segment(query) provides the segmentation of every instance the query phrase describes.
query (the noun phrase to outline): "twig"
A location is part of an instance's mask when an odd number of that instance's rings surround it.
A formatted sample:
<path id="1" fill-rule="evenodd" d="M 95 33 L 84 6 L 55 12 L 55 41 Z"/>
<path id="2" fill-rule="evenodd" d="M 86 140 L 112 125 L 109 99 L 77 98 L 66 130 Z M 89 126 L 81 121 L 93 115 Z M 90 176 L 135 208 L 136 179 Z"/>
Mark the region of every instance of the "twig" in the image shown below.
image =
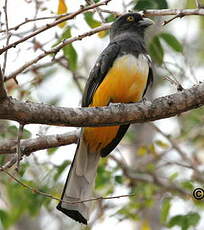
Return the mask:
<path id="1" fill-rule="evenodd" d="M 57 46 L 56 47 L 46 51 L 34 59 L 28 62 L 23 65 L 18 69 L 12 73 L 5 77 L 5 81 L 10 80 L 8 79 L 16 78 L 17 75 L 21 73 L 25 70 L 30 66 L 36 63 L 40 60 L 49 55 L 54 53 L 55 54 L 60 51 L 63 47 L 78 40 L 82 40 L 84 38 L 88 36 L 90 36 L 101 31 L 106 30 L 110 28 L 110 24 L 108 23 L 102 26 L 92 29 L 89 31 L 79 35 L 65 40 Z"/>
<path id="2" fill-rule="evenodd" d="M 1 65 L 0 68 L 0 101 L 6 98 L 7 96 L 7 95 L 4 85 L 4 76 L 1 69 Z"/>
<path id="3" fill-rule="evenodd" d="M 20 161 L 22 157 L 20 144 L 23 134 L 24 125 L 23 124 L 19 124 L 19 128 L 17 138 L 17 145 L 16 149 L 17 157 L 17 164 L 16 169 L 17 173 L 19 171 L 19 167 Z"/>
<path id="4" fill-rule="evenodd" d="M 73 80 L 81 94 L 83 91 L 83 90 L 77 77 L 77 73 L 73 71 L 71 71 Z M 69 68 L 68 64 L 63 63 L 61 60 L 59 60 L 56 62 L 67 70 L 69 70 Z"/>
<path id="5" fill-rule="evenodd" d="M 102 12 L 100 8 L 98 7 L 96 7 L 95 10 L 95 12 L 97 12 L 100 18 L 102 23 L 104 24 L 106 22 L 102 14 Z M 94 4 L 94 1 L 92 0 L 86 0 L 86 1 L 89 5 Z"/>
<path id="6" fill-rule="evenodd" d="M 28 185 L 22 182 L 17 178 L 6 170 L 2 170 L 2 171 L 19 184 L 23 187 L 32 192 L 36 194 L 38 194 L 51 199 L 59 201 L 63 201 L 64 203 L 73 204 L 89 202 L 93 201 L 104 200 L 109 200 L 122 198 L 133 197 L 137 195 L 135 194 L 124 194 L 115 196 L 103 197 L 92 198 L 78 201 L 72 201 L 74 202 L 63 200 L 62 200 L 50 194 L 40 191 L 39 190 Z M 188 195 L 188 196 L 192 194 L 190 194 L 180 188 L 176 186 L 171 186 L 162 184 L 161 181 L 158 180 L 158 178 L 154 178 L 154 182 L 155 182 L 159 185 L 163 186 L 170 191 L 176 190 L 178 192 L 186 196 Z M 0 169 L 1 171 L 1 166 Z"/>
<path id="7" fill-rule="evenodd" d="M 72 202 L 70 201 L 62 200 L 50 194 L 40 191 L 39 190 L 28 185 L 22 182 L 17 178 L 13 175 L 7 171 L 6 170 L 2 170 L 2 171 L 19 184 L 23 187 L 27 189 L 28 190 L 32 191 L 32 192 L 46 197 L 52 199 L 59 201 L 63 201 L 64 203 L 73 204 L 89 202 L 93 201 L 104 200 L 117 199 L 121 198 L 132 197 L 136 195 L 134 194 L 125 194 L 116 196 L 102 197 L 93 198 L 77 201 Z M 0 169 L 1 171 L 1 166 Z"/>
<path id="8" fill-rule="evenodd" d="M 172 21 L 177 18 L 181 18 L 185 16 L 185 14 L 184 14 L 180 12 L 181 13 L 179 13 L 175 16 L 168 20 L 165 20 L 162 24 L 162 25 L 166 25 Z"/>
<path id="9" fill-rule="evenodd" d="M 135 170 L 133 170 L 127 167 L 123 162 L 112 155 L 111 154 L 110 158 L 115 161 L 122 170 L 124 175 L 128 178 L 134 183 L 142 182 L 147 183 L 152 183 L 157 185 L 163 188 L 167 191 L 179 192 L 180 194 L 185 196 L 190 195 L 189 193 L 184 190 L 174 183 L 169 184 L 169 181 L 165 182 L 160 180 L 156 175 L 157 174 L 151 174 L 142 172 L 142 173 Z"/>
<path id="10" fill-rule="evenodd" d="M 41 64 L 36 65 L 32 65 L 31 68 L 29 68 L 22 73 L 24 73 L 31 72 L 29 71 L 34 72 L 40 70 L 40 69 L 48 67 L 53 65 L 53 61 L 49 61 Z M 64 59 L 64 56 L 60 56 L 60 57 L 54 59 L 55 62 L 62 61 L 60 60 Z"/>
<path id="11" fill-rule="evenodd" d="M 200 1 L 199 0 L 195 0 L 196 4 L 196 7 L 200 9 L 203 9 L 204 7 L 204 5 L 200 3 Z"/>
<path id="12" fill-rule="evenodd" d="M 42 17 L 30 19 L 26 18 L 24 19 L 26 20 L 21 23 L 8 29 L 8 31 L 17 30 L 22 26 L 28 23 L 33 22 L 34 22 L 42 20 L 56 19 L 60 17 L 58 16 L 50 16 L 46 17 Z M 6 32 L 6 29 L 2 30 L 0 30 L 0 33 Z"/>
<path id="13" fill-rule="evenodd" d="M 169 141 L 174 149 L 178 151 L 182 158 L 184 160 L 188 162 L 189 162 L 190 159 L 188 158 L 186 153 L 182 150 L 180 148 L 172 139 L 172 138 L 169 137 L 169 135 L 165 134 L 162 130 L 152 123 L 150 123 L 151 126 L 164 137 Z"/>
<path id="14" fill-rule="evenodd" d="M 171 84 L 176 86 L 178 91 L 182 91 L 184 89 L 180 82 L 175 78 L 174 74 L 170 71 L 165 62 L 164 63 L 163 65 L 166 70 L 170 73 L 173 78 L 173 79 L 168 76 L 163 77 L 168 80 Z"/>
<path id="15" fill-rule="evenodd" d="M 4 10 L 5 17 L 6 33 L 6 46 L 10 45 L 9 44 L 9 41 L 11 37 L 11 34 L 9 34 L 8 18 L 7 10 L 7 6 L 8 0 L 5 0 L 5 3 L 3 8 Z M 2 71 L 4 75 L 5 73 L 7 61 L 7 58 L 8 50 L 7 50 L 4 55 L 4 61 Z"/>
<path id="16" fill-rule="evenodd" d="M 191 158 L 188 157 L 186 152 L 185 152 L 179 147 L 175 141 L 171 138 L 155 125 L 152 123 L 149 124 L 154 128 L 163 136 L 170 142 L 172 146 L 180 155 L 183 160 L 187 162 L 192 169 L 193 169 L 196 174 L 197 175 L 195 175 L 198 180 L 202 182 L 204 182 L 204 178 L 202 172 L 201 173 L 193 163 L 191 159 Z"/>
<path id="17" fill-rule="evenodd" d="M 120 16 L 123 14 L 121 12 L 109 10 L 100 8 L 101 12 L 109 14 L 112 14 L 116 16 Z"/>
<path id="18" fill-rule="evenodd" d="M 111 0 L 106 0 L 101 2 L 100 2 L 93 5 L 87 7 L 83 7 L 75 12 L 64 17 L 55 21 L 55 22 L 48 24 L 38 29 L 32 33 L 15 42 L 12 43 L 7 46 L 0 49 L 0 54 L 1 54 L 7 50 L 11 48 L 14 48 L 19 44 L 47 30 L 67 20 L 73 19 L 75 17 L 83 12 L 84 12 L 91 9 L 95 8 L 99 6 L 108 4 Z"/>

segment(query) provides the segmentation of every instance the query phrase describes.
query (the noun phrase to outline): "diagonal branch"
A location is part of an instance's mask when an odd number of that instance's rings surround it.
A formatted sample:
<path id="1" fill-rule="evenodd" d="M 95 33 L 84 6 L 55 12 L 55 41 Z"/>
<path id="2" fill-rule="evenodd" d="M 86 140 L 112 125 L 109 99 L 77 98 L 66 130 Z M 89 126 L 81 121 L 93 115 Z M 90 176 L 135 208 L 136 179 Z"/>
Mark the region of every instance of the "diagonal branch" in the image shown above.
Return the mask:
<path id="1" fill-rule="evenodd" d="M 72 108 L 58 107 L 39 103 L 27 102 L 22 102 L 12 98 L 8 98 L 0 104 L 0 119 L 14 120 L 22 124 L 43 124 L 59 126 L 73 126 L 77 127 L 98 126 L 117 125 L 131 123 L 141 123 L 171 117 L 195 108 L 201 107 L 204 103 L 204 83 L 202 83 L 192 87 L 192 88 L 183 90 L 182 92 L 175 93 L 167 96 L 158 98 L 150 102 L 142 103 L 144 102 L 129 104 L 117 104 L 104 107 L 88 108 Z"/>
<path id="2" fill-rule="evenodd" d="M 89 36 L 90 36 L 101 31 L 106 30 L 110 28 L 110 24 L 108 23 L 104 25 L 90 30 L 91 31 L 86 32 L 71 38 L 65 40 L 54 48 L 51 49 L 46 51 L 38 56 L 32 60 L 26 63 L 12 73 L 7 76 L 4 80 L 6 81 L 16 77 L 17 75 L 21 73 L 29 67 L 36 63 L 40 60 L 49 55 L 54 53 L 55 54 L 61 50 L 59 49 L 61 49 L 67 45 L 74 42 L 74 41 L 81 40 L 86 37 Z"/>
<path id="3" fill-rule="evenodd" d="M 16 41 L 1 49 L 0 50 L 0 54 L 1 54 L 7 50 L 11 48 L 14 48 L 19 44 L 47 30 L 67 20 L 73 19 L 75 17 L 83 12 L 87 11 L 88 10 L 93 9 L 99 6 L 103 5 L 107 5 L 111 0 L 107 0 L 100 2 L 87 7 L 83 7 L 75 12 L 57 20 L 42 27 L 30 34 L 17 41 Z"/>

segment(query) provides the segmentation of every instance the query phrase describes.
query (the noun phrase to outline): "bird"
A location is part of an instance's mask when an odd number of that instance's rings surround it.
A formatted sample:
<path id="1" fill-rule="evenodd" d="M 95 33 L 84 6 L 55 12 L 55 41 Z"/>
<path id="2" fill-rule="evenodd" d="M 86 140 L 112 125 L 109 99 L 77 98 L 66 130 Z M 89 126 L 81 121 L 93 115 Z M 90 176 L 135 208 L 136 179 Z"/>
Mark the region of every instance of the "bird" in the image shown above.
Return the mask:
<path id="1" fill-rule="evenodd" d="M 110 28 L 110 40 L 108 45 L 102 52 L 97 59 L 95 64 L 90 73 L 84 91 L 82 99 L 82 107 L 93 107 L 108 106 L 113 103 L 132 103 L 141 101 L 146 92 L 148 87 L 153 83 L 153 77 L 152 64 L 151 59 L 146 50 L 144 36 L 146 28 L 155 23 L 151 19 L 143 17 L 140 13 L 134 12 L 129 12 L 118 17 L 112 24 Z M 90 202 L 79 202 L 92 198 L 93 186 L 94 186 L 98 163 L 101 157 L 106 157 L 118 144 L 127 131 L 129 124 L 121 125 L 101 127 L 86 127 L 81 129 L 80 135 L 75 154 L 65 183 L 60 202 L 57 206 L 57 209 L 76 221 L 83 224 L 87 225 L 91 211 Z"/>

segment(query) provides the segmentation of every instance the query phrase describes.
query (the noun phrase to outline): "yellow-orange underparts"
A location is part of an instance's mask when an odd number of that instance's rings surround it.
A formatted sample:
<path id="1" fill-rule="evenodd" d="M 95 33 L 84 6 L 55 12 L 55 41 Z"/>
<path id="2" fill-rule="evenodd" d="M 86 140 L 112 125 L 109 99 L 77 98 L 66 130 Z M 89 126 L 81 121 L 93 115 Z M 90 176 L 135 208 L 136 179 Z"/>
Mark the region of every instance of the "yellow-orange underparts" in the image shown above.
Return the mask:
<path id="1" fill-rule="evenodd" d="M 108 72 L 104 79 L 100 85 L 97 89 L 93 97 L 92 102 L 89 107 L 101 106 L 105 106 L 110 103 L 125 103 L 136 102 L 141 100 L 143 94 L 146 87 L 149 69 L 147 58 L 145 56 L 141 55 L 137 58 L 132 55 L 124 55 L 124 56 L 117 58 L 112 67 Z M 88 146 L 90 152 L 98 152 L 109 144 L 116 137 L 119 127 L 120 126 L 112 126 L 110 127 L 100 127 L 94 128 L 88 127 L 84 129 L 84 139 Z"/>

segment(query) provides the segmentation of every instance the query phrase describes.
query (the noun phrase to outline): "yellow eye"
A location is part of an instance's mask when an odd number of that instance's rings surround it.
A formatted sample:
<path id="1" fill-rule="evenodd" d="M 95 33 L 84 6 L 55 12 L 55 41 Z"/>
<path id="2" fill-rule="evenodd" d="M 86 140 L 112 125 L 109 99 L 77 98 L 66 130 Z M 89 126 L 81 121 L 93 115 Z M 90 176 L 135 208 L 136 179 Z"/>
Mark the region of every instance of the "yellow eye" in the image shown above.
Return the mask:
<path id="1" fill-rule="evenodd" d="M 135 20 L 136 19 L 132 16 L 129 16 L 126 18 L 128 22 L 131 22 Z"/>

